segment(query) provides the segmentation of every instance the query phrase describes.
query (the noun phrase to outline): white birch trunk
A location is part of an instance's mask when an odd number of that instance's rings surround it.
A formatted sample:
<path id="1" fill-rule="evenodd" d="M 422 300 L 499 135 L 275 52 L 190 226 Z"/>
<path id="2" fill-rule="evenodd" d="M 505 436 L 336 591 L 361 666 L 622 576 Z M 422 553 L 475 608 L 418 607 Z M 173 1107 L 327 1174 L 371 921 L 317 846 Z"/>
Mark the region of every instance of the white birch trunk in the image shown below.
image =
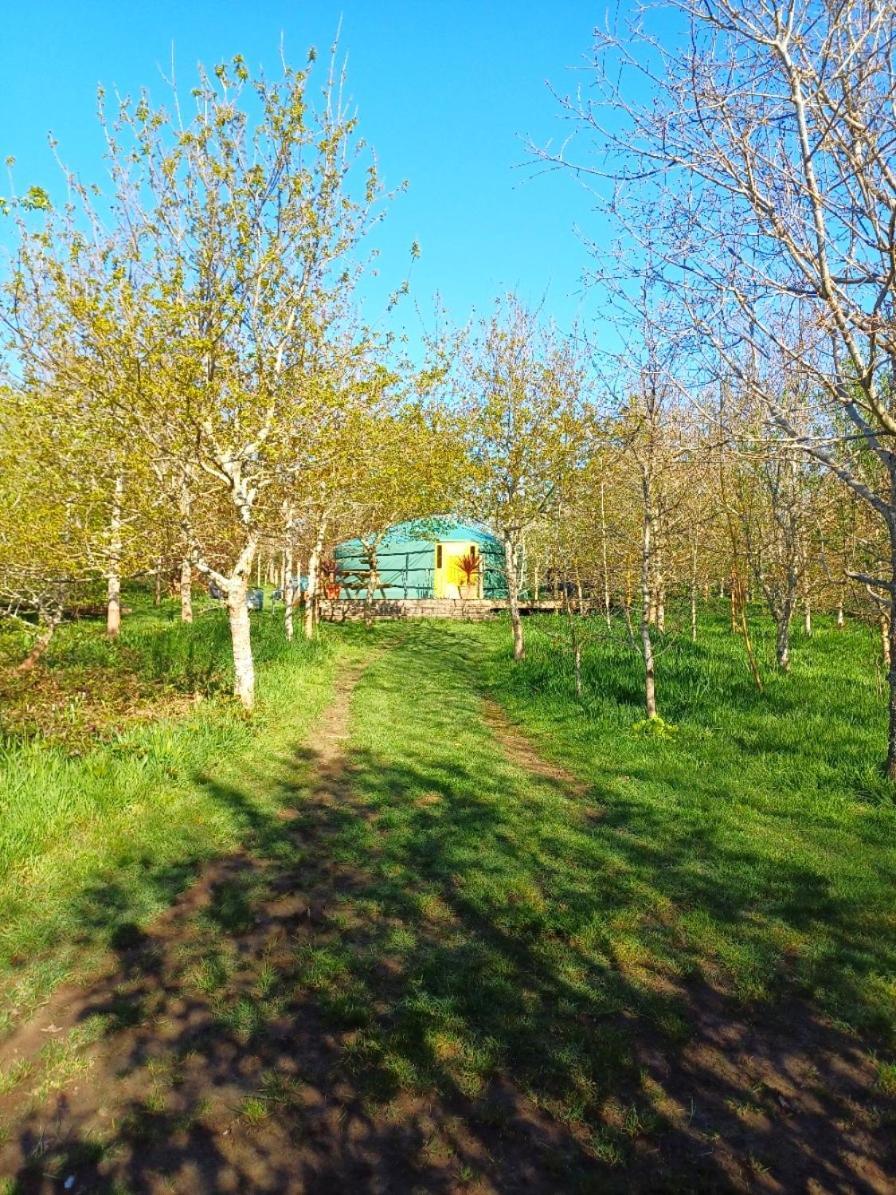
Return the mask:
<path id="1" fill-rule="evenodd" d="M 230 578 L 227 593 L 227 605 L 232 647 L 234 671 L 234 694 L 246 710 L 250 710 L 254 707 L 255 693 L 255 674 L 251 643 L 250 615 L 247 602 L 248 590 L 248 576 L 243 574 Z"/>
<path id="2" fill-rule="evenodd" d="M 118 637 L 121 627 L 121 576 L 122 538 L 122 505 L 124 482 L 120 474 L 115 481 L 110 522 L 109 547 L 109 565 L 107 577 L 107 634 L 111 637 Z"/>
<path id="3" fill-rule="evenodd" d="M 320 552 L 315 545 L 310 554 L 308 566 L 308 581 L 305 592 L 304 629 L 305 638 L 310 640 L 314 638 L 317 620 L 317 607 L 318 573 L 320 557 Z"/>
<path id="4" fill-rule="evenodd" d="M 193 623 L 192 595 L 192 568 L 191 561 L 186 557 L 181 561 L 180 583 L 181 622 L 186 623 Z"/>
<path id="5" fill-rule="evenodd" d="M 790 611 L 776 615 L 776 663 L 783 673 L 789 671 L 790 663 Z"/>
<path id="6" fill-rule="evenodd" d="M 328 518 L 326 514 L 319 522 L 315 541 L 309 557 L 308 572 L 308 583 L 306 589 L 304 620 L 304 633 L 306 639 L 314 639 L 318 617 L 318 604 L 319 570 Z"/>
<path id="7" fill-rule="evenodd" d="M 292 641 L 294 637 L 294 616 L 295 594 L 293 583 L 294 569 L 294 561 L 292 547 L 290 543 L 284 551 L 284 568 L 283 591 L 285 607 L 284 612 L 284 627 L 287 640 Z"/>
<path id="8" fill-rule="evenodd" d="M 611 613 L 610 590 L 608 570 L 608 555 L 604 492 L 604 483 L 602 480 L 600 488 L 601 540 L 604 606 L 606 624 L 609 629 L 611 625 Z"/>
<path id="9" fill-rule="evenodd" d="M 508 596 L 508 606 L 510 613 L 513 641 L 513 660 L 520 660 L 524 658 L 525 651 L 519 604 L 519 545 L 513 537 L 505 535 L 504 541 Z"/>
<path id="10" fill-rule="evenodd" d="M 641 579 L 642 601 L 641 624 L 641 647 L 645 670 L 645 705 L 647 717 L 650 721 L 657 717 L 655 681 L 655 663 L 650 629 L 651 623 L 651 615 L 655 610 L 653 586 L 653 521 L 649 478 L 644 477 L 643 484 L 644 510 L 642 532 L 642 558 Z"/>
<path id="11" fill-rule="evenodd" d="M 691 633 L 691 639 L 692 643 L 697 643 L 697 542 L 695 537 L 692 541 L 691 562 L 690 595 Z"/>

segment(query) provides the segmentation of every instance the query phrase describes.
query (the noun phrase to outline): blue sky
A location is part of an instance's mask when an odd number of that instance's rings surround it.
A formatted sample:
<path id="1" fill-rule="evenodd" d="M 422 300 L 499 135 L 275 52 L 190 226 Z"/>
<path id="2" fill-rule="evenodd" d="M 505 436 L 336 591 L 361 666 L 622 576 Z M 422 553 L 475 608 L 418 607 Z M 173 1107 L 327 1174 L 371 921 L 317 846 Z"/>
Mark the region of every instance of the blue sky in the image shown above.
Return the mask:
<path id="1" fill-rule="evenodd" d="M 64 159 L 86 179 L 102 179 L 102 142 L 94 113 L 97 83 L 133 93 L 145 84 L 162 100 L 161 69 L 168 69 L 173 43 L 180 85 L 189 88 L 196 60 L 211 63 L 240 52 L 250 65 L 277 72 L 281 34 L 289 60 L 300 65 L 310 44 L 324 52 L 341 19 L 341 50 L 348 56 L 348 88 L 357 105 L 363 135 L 375 149 L 387 185 L 408 180 L 409 190 L 394 201 L 380 233 L 382 287 L 370 284 L 367 301 L 373 304 L 406 274 L 411 242 L 417 240 L 423 252 L 412 273 L 412 298 L 429 320 L 437 291 L 455 323 L 488 308 L 494 296 L 511 287 L 566 327 L 578 318 L 598 330 L 597 295 L 582 292 L 581 276 L 589 261 L 575 226 L 595 238 L 607 235 L 588 195 L 568 173 L 537 174 L 527 162 L 526 137 L 541 143 L 568 133 L 547 83 L 564 92 L 587 80 L 581 73 L 595 24 L 603 22 L 604 3 L 564 0 L 528 4 L 506 0 L 346 0 L 342 3 L 221 0 L 115 4 L 102 0 L 43 0 L 39 3 L 5 5 L 0 78 L 0 159 L 14 155 L 16 190 L 37 184 L 60 196 L 60 178 L 45 137 L 52 129 Z M 408 304 L 400 317 L 413 339 L 420 321 Z"/>

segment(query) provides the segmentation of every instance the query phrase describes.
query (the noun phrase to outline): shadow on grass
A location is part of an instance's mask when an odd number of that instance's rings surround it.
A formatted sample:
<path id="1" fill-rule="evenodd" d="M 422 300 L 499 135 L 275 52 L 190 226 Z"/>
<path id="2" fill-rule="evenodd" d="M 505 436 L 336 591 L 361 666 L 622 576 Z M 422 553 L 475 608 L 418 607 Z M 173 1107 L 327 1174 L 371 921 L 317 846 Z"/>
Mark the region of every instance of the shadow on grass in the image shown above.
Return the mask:
<path id="1" fill-rule="evenodd" d="M 613 795 L 604 814 L 592 798 L 545 776 L 527 778 L 502 761 L 491 742 L 434 750 L 425 724 L 398 755 L 368 746 L 348 753 L 299 751 L 280 774 L 283 808 L 267 815 L 252 801 L 253 776 L 231 784 L 205 780 L 216 801 L 236 812 L 250 833 L 245 853 L 213 863 L 149 933 L 119 927 L 119 970 L 78 1000 L 70 1023 L 97 1028 L 105 1043 L 87 1080 L 28 1116 L 0 1159 L 14 1159 L 19 1190 L 48 1192 L 73 1173 L 79 1189 L 313 1191 L 708 1191 L 770 1188 L 886 1191 L 896 1182 L 891 1141 L 893 1103 L 874 1091 L 874 1066 L 856 1038 L 827 1022 L 794 992 L 784 971 L 773 999 L 756 1005 L 724 995 L 708 977 L 716 960 L 680 927 L 680 914 L 699 908 L 718 942 L 787 954 L 778 938 L 783 926 L 809 934 L 817 923 L 847 948 L 854 909 L 832 898 L 820 874 L 720 840 L 709 825 L 688 824 L 677 837 L 640 806 Z M 858 1001 L 873 962 L 859 951 L 828 977 Z M 444 637 L 418 635 L 412 644 L 420 674 L 447 654 Z M 397 701 L 414 683 L 407 670 L 396 668 L 376 683 L 380 698 Z M 92 896 L 92 917 L 115 914 L 113 889 Z M 469 657 L 459 645 L 451 661 L 461 675 Z"/>

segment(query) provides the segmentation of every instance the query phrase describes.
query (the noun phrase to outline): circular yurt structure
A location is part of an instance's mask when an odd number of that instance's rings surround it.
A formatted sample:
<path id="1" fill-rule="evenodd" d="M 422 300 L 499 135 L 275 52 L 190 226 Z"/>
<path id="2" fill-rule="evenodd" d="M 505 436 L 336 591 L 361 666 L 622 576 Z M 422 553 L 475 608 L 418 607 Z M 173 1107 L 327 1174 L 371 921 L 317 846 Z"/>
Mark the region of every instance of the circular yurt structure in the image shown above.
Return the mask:
<path id="1" fill-rule="evenodd" d="M 392 526 L 383 534 L 349 540 L 335 546 L 334 556 L 341 599 L 383 599 L 389 601 L 497 600 L 508 597 L 502 544 L 490 530 L 481 524 L 449 515 L 440 515 L 403 522 Z"/>

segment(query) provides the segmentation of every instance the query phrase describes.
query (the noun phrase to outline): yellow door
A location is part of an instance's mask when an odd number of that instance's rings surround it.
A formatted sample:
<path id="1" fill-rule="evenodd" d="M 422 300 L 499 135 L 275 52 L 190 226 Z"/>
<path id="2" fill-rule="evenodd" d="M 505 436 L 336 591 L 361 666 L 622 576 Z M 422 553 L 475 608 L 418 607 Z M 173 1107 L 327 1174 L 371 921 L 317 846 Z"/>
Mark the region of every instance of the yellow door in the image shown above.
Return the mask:
<path id="1" fill-rule="evenodd" d="M 460 558 L 471 551 L 471 546 L 463 543 L 441 543 L 436 546 L 435 553 L 434 594 L 436 598 L 460 598 L 460 586 L 465 582 L 465 576 L 458 564 Z"/>

